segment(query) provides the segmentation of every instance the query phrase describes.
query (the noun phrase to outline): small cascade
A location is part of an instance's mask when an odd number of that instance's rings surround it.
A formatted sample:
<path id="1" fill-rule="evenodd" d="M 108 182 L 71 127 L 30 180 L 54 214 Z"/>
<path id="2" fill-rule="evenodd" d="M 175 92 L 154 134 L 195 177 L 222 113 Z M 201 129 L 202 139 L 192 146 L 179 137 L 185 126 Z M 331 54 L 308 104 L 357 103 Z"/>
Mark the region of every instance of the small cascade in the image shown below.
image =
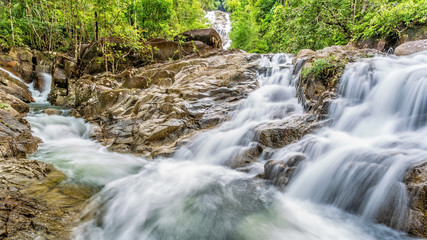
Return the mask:
<path id="1" fill-rule="evenodd" d="M 69 183 L 85 185 L 95 187 L 100 187 L 113 180 L 136 173 L 142 167 L 145 162 L 143 159 L 129 155 L 109 152 L 106 147 L 90 139 L 90 134 L 93 128 L 89 123 L 85 123 L 83 119 L 68 116 L 48 115 L 43 113 L 43 109 L 50 108 L 56 108 L 61 110 L 66 114 L 68 110 L 50 105 L 47 99 L 51 89 L 52 76 L 47 73 L 42 73 L 43 87 L 42 91 L 35 90 L 32 83 L 27 85 L 36 103 L 30 104 L 31 109 L 29 115 L 26 119 L 30 123 L 34 136 L 39 137 L 42 141 L 37 152 L 29 157 L 29 158 L 38 160 L 53 164 L 67 175 Z M 0 68 L 0 70 L 6 72 L 12 77 L 23 82 L 23 80 L 10 72 Z"/>
<path id="2" fill-rule="evenodd" d="M 272 122 L 276 120 L 282 120 L 294 114 L 299 114 L 303 113 L 302 107 L 298 102 L 295 96 L 296 94 L 295 86 L 297 77 L 292 75 L 294 68 L 292 64 L 292 59 L 289 55 L 281 54 L 277 54 L 270 58 L 264 57 L 259 64 L 264 71 L 259 77 L 259 82 L 260 88 L 251 93 L 237 111 L 231 115 L 231 120 L 211 131 L 202 134 L 178 151 L 174 158 L 183 159 L 193 159 L 196 161 L 215 164 L 224 164 L 231 162 L 245 151 L 256 146 L 254 128 L 258 126 L 262 123 Z"/>
<path id="3" fill-rule="evenodd" d="M 43 89 L 40 91 L 35 89 L 34 86 L 34 82 L 33 82 L 29 84 L 24 81 L 9 71 L 6 70 L 0 67 L 0 71 L 2 71 L 8 73 L 10 77 L 11 77 L 24 83 L 28 86 L 28 88 L 37 104 L 47 104 L 48 102 L 48 97 L 50 93 L 51 89 L 52 78 L 51 74 L 45 73 L 41 73 L 41 74 L 43 81 Z"/>
<path id="4" fill-rule="evenodd" d="M 41 89 L 41 91 L 36 90 L 34 87 L 34 82 L 29 85 L 29 88 L 32 93 L 34 100 L 35 98 L 36 103 L 43 104 L 47 104 L 48 102 L 48 97 L 50 93 L 51 89 L 52 79 L 52 75 L 47 73 L 41 73 L 41 76 L 43 80 L 43 89 Z"/>
<path id="5" fill-rule="evenodd" d="M 213 28 L 218 32 L 221 37 L 223 43 L 223 47 L 224 49 L 228 49 L 231 47 L 232 41 L 229 37 L 229 33 L 231 32 L 231 25 L 230 14 L 226 12 L 218 11 L 208 11 L 205 17 L 209 20 L 209 21 L 212 25 Z"/>
<path id="6" fill-rule="evenodd" d="M 407 228 L 405 224 L 407 216 L 408 198 L 402 178 L 407 168 L 415 163 L 427 160 L 427 53 L 398 58 L 388 57 L 378 57 L 355 63 L 347 69 L 342 77 L 339 91 L 340 97 L 332 106 L 330 113 L 336 123 L 331 127 L 325 128 L 316 135 L 312 135 L 295 144 L 286 147 L 274 155 L 272 159 L 281 159 L 289 152 L 296 152 L 305 156 L 306 160 L 303 168 L 289 187 L 288 194 L 296 198 L 309 200 L 318 203 L 331 205 L 360 216 L 369 221 L 379 221 L 403 230 Z"/>

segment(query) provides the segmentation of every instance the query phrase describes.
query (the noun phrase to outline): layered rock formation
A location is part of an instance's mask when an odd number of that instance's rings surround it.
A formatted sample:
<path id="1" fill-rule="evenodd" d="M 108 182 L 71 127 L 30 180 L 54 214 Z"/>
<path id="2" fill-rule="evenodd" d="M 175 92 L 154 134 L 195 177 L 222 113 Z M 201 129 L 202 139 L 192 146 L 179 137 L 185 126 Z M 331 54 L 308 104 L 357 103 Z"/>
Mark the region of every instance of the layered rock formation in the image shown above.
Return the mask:
<path id="1" fill-rule="evenodd" d="M 116 75 L 108 73 L 95 76 L 84 76 L 78 80 L 75 86 L 75 109 L 74 114 L 100 126 L 94 137 L 115 151 L 137 153 L 152 157 L 171 154 L 180 141 L 195 133 L 195 131 L 209 128 L 228 118 L 229 114 L 248 93 L 257 87 L 256 74 L 257 64 L 250 54 L 228 52 L 221 55 L 203 58 L 197 58 L 147 66 L 139 69 L 131 69 Z"/>

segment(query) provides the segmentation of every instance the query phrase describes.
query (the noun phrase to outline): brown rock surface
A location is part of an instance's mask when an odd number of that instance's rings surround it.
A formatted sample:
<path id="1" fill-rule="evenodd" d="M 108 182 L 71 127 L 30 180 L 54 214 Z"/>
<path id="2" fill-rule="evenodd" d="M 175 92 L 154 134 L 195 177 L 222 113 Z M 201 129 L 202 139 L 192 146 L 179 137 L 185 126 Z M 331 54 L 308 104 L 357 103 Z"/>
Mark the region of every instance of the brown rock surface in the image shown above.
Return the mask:
<path id="1" fill-rule="evenodd" d="M 178 38 L 182 37 L 184 41 L 190 42 L 193 41 L 199 41 L 205 44 L 214 48 L 221 49 L 222 49 L 222 42 L 221 37 L 216 30 L 212 28 L 207 28 L 209 29 L 199 29 L 189 30 L 176 37 L 177 38 Z"/>
<path id="2" fill-rule="evenodd" d="M 51 165 L 33 160 L 25 159 L 27 155 L 36 151 L 40 139 L 33 136 L 29 124 L 24 118 L 30 109 L 26 102 L 34 101 L 25 84 L 0 71 L 0 126 L 0 239 L 20 240 L 25 239 L 69 239 L 74 220 L 84 203 L 93 193 L 91 189 L 60 184 L 65 179 L 65 175 L 54 169 Z"/>
<path id="3" fill-rule="evenodd" d="M 55 170 L 51 165 L 32 160 L 9 158 L 8 159 L 0 158 L 0 170 L 1 174 L 0 183 L 0 239 L 20 240 L 25 239 L 70 239 L 71 235 L 71 231 L 74 221 L 78 217 L 78 213 L 83 206 L 84 202 L 91 196 L 93 190 L 68 185 L 60 184 L 65 178 L 64 174 Z"/>
<path id="4" fill-rule="evenodd" d="M 200 130 L 209 128 L 228 118 L 228 113 L 250 92 L 257 87 L 256 74 L 257 63 L 245 58 L 251 55 L 241 53 L 235 54 L 229 53 L 205 58 L 197 58 L 147 66 L 143 68 L 127 70 L 117 75 L 106 73 L 94 77 L 85 76 L 77 81 L 75 87 L 75 100 L 76 112 L 84 118 L 101 126 L 102 131 L 97 133 L 95 137 L 115 151 L 136 153 L 153 156 L 160 155 L 167 155 L 173 152 L 178 142 Z"/>
<path id="5" fill-rule="evenodd" d="M 412 41 L 406 42 L 398 46 L 394 51 L 395 55 L 400 56 L 408 55 L 419 52 L 423 51 L 427 51 L 427 39 L 423 39 L 425 40 Z"/>
<path id="6" fill-rule="evenodd" d="M 409 200 L 409 214 L 407 224 L 408 222 L 408 232 L 413 235 L 420 237 L 427 237 L 427 172 L 427 161 L 423 161 L 423 162 L 410 167 L 406 174 L 404 178 L 404 182 L 408 190 Z"/>

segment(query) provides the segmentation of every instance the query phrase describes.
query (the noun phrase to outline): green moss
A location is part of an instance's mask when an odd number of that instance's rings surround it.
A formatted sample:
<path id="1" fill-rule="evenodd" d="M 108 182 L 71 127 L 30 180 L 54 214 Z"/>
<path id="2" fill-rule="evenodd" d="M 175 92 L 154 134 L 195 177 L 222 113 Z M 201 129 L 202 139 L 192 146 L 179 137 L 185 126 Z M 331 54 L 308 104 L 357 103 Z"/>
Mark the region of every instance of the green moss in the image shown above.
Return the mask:
<path id="1" fill-rule="evenodd" d="M 9 110 L 9 106 L 8 105 L 4 103 L 0 103 L 0 109 L 7 110 Z"/>
<path id="2" fill-rule="evenodd" d="M 301 77 L 304 79 L 314 79 L 321 82 L 325 86 L 330 87 L 334 87 L 338 80 L 347 62 L 347 60 L 342 61 L 338 61 L 334 55 L 329 57 L 315 60 L 313 63 L 304 67 L 301 72 Z"/>

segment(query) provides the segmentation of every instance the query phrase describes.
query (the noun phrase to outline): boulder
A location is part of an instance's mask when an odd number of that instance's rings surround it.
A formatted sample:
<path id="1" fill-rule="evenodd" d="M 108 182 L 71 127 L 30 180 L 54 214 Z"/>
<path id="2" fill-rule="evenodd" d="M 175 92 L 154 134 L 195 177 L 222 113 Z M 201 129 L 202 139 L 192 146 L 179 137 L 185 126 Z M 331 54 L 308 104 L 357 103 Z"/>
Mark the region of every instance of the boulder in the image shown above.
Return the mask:
<path id="1" fill-rule="evenodd" d="M 8 110 L 0 109 L 0 158 L 19 157 L 26 157 L 26 155 L 32 153 L 36 151 L 39 139 L 33 137 L 31 131 L 29 124 L 25 120 L 21 118 L 15 118 Z"/>
<path id="2" fill-rule="evenodd" d="M 315 130 L 325 126 L 331 122 L 330 120 L 322 121 L 316 121 L 316 116 L 306 114 L 308 115 L 294 115 L 286 118 L 282 120 L 260 125 L 255 128 L 256 139 L 263 147 L 276 148 L 280 148 L 291 143 L 295 142 L 299 140 L 304 136 L 311 133 Z"/>
<path id="3" fill-rule="evenodd" d="M 44 113 L 48 115 L 62 115 L 62 112 L 60 110 L 52 108 L 48 108 L 42 111 L 44 112 Z"/>
<path id="4" fill-rule="evenodd" d="M 400 45 L 395 49 L 394 54 L 398 56 L 410 55 L 411 54 L 423 51 L 427 51 L 427 39 L 423 39 L 425 40 L 411 41 L 407 42 Z"/>
<path id="5" fill-rule="evenodd" d="M 188 42 L 181 43 L 177 41 L 172 41 L 163 39 L 155 38 L 157 39 L 152 39 L 145 42 L 146 47 L 150 45 L 152 54 L 154 60 L 160 61 L 173 60 L 177 60 L 189 55 L 196 53 L 205 53 L 213 48 L 204 43 L 200 41 Z"/>
<path id="6" fill-rule="evenodd" d="M 213 47 L 213 48 L 222 49 L 222 42 L 221 37 L 216 30 L 212 28 L 207 28 L 209 29 L 199 29 L 189 30 L 175 37 L 175 40 L 180 40 L 181 37 L 184 41 L 188 42 L 195 41 L 199 41 L 206 44 L 207 45 Z"/>

